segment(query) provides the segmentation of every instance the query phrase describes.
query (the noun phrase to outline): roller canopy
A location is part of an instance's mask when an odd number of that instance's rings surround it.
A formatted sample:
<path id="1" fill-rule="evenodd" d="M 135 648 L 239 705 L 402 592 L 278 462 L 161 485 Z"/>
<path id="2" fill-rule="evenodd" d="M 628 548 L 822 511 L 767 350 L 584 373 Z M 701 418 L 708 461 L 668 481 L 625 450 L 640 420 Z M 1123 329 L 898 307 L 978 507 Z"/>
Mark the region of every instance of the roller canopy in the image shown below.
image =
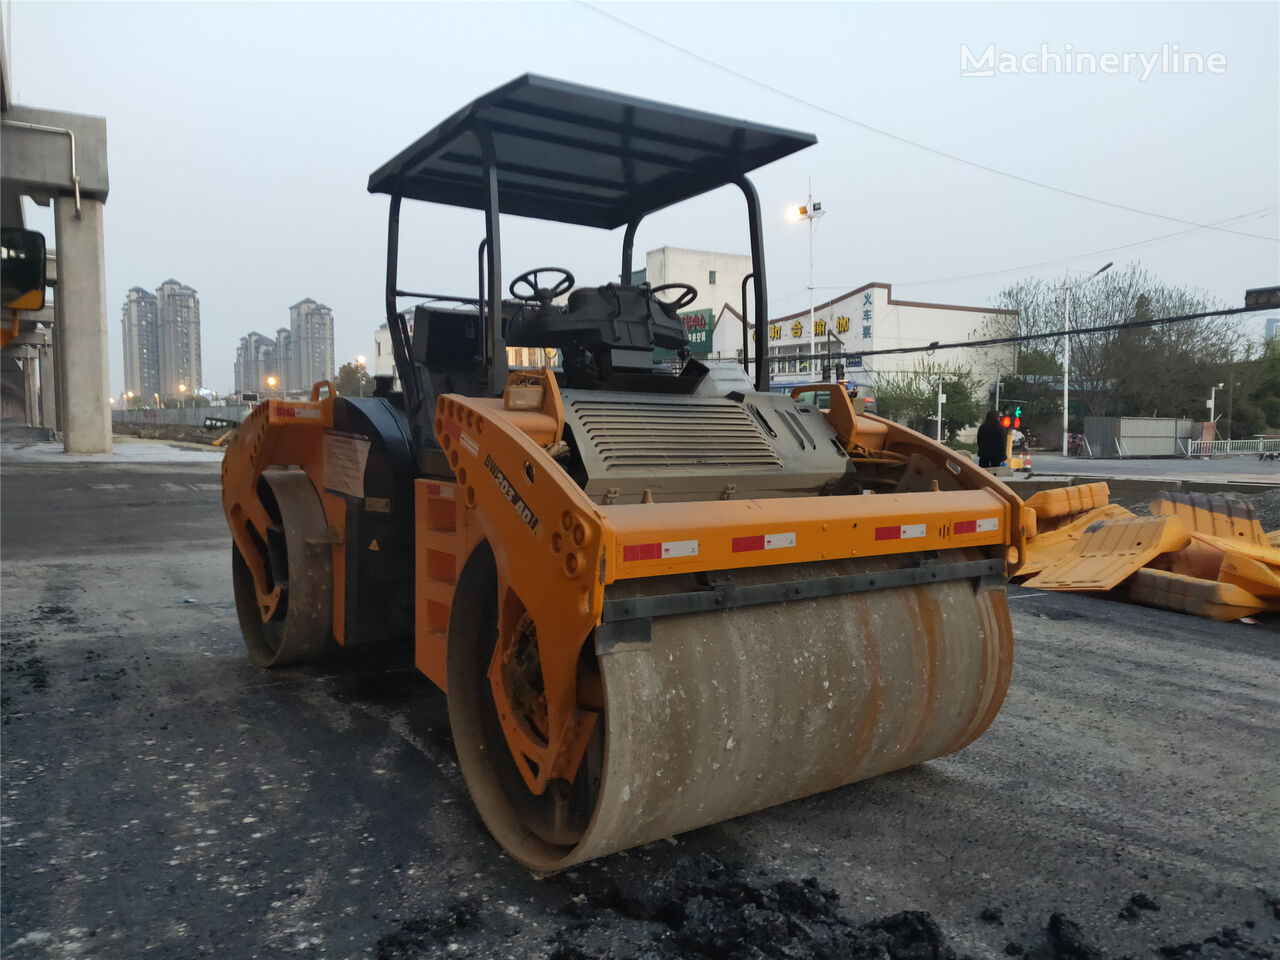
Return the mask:
<path id="1" fill-rule="evenodd" d="M 770 127 L 527 74 L 473 101 L 370 175 L 369 192 L 394 194 L 444 204 L 482 209 L 485 203 L 484 170 L 476 131 L 489 130 L 496 156 L 500 213 L 612 229 L 648 213 L 736 180 L 740 175 L 816 143 L 814 135 Z"/>

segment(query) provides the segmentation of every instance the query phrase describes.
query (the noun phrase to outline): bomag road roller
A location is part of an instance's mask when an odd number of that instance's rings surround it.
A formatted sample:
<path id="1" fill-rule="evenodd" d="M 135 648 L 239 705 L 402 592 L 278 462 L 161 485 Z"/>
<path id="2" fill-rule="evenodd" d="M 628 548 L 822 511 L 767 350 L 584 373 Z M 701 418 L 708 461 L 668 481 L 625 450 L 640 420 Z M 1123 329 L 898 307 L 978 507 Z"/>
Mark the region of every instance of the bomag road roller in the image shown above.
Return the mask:
<path id="1" fill-rule="evenodd" d="M 761 206 L 748 172 L 815 143 L 815 137 L 528 75 L 468 104 L 371 174 L 368 191 L 389 196 L 385 306 L 398 379 L 379 378 L 372 398 L 337 397 L 327 382 L 313 386 L 309 400 L 268 399 L 243 422 L 227 452 L 222 476 L 239 622 L 252 659 L 267 667 L 319 658 L 339 647 L 411 635 L 416 667 L 445 692 L 460 768 L 480 816 L 499 843 L 526 867 L 545 872 L 948 754 L 975 740 L 995 718 L 1011 678 L 1012 640 L 1005 590 L 1035 519 L 1009 489 L 951 451 L 887 420 L 864 414 L 838 383 L 796 388 L 808 401 L 769 391 L 767 298 Z M 743 288 L 742 362 L 695 359 L 680 311 L 697 295 L 691 285 L 639 283 L 631 265 L 636 228 L 651 213 L 728 184 L 742 194 L 752 266 Z M 401 289 L 400 210 L 405 198 L 483 211 L 484 235 L 477 238 L 474 289 L 451 295 Z M 618 280 L 584 286 L 559 266 L 524 270 L 504 290 L 500 222 L 506 215 L 621 232 Z M 511 368 L 510 347 L 552 359 L 542 368 Z"/>

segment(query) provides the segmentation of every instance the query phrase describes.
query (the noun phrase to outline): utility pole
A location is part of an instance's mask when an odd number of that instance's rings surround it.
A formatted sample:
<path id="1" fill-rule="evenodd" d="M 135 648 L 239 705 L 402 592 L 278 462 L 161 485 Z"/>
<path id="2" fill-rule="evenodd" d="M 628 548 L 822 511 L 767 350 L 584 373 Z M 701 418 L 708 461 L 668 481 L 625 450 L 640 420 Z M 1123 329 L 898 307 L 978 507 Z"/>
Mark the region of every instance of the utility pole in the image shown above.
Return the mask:
<path id="1" fill-rule="evenodd" d="M 810 179 L 807 205 L 799 207 L 798 214 L 799 219 L 807 219 L 809 223 L 809 318 L 810 322 L 808 342 L 809 364 L 811 374 L 816 353 L 815 334 L 814 299 L 814 264 L 813 249 L 814 221 L 825 214 L 821 202 L 814 202 L 812 198 Z"/>
<path id="2" fill-rule="evenodd" d="M 1094 273 L 1074 284 L 1067 282 L 1066 287 L 1066 302 L 1064 332 L 1063 381 L 1063 409 L 1062 414 L 1063 436 L 1063 454 L 1068 455 L 1068 429 L 1069 415 L 1068 410 L 1069 386 L 1070 343 L 1071 321 L 1070 315 L 1071 295 L 1074 288 L 1082 286 L 1110 268 L 1114 262 L 1108 262 Z"/>
<path id="3" fill-rule="evenodd" d="M 942 392 L 943 386 L 941 379 L 938 383 L 937 416 L 936 417 L 936 441 L 942 443 L 942 406 L 946 399 L 946 395 Z"/>

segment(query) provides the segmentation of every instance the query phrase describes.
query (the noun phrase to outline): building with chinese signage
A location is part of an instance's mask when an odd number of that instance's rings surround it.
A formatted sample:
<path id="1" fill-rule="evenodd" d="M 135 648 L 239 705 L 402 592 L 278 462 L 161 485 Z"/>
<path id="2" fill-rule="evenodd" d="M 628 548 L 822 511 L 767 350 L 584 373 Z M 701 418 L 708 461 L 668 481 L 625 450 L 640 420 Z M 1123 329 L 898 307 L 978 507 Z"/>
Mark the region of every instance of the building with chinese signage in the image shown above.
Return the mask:
<path id="1" fill-rule="evenodd" d="M 1011 371 L 1016 346 L 1009 344 L 978 348 L 937 349 L 931 352 L 861 356 L 865 352 L 970 340 L 991 336 L 1004 329 L 1017 312 L 991 308 L 894 299 L 889 283 L 874 282 L 857 288 L 813 307 L 815 358 L 810 352 L 809 309 L 769 319 L 768 335 L 771 370 L 777 375 L 809 373 L 820 380 L 827 355 L 854 354 L 850 359 L 832 361 L 831 365 L 844 363 L 846 379 L 861 385 L 873 385 L 876 376 L 909 371 L 926 355 L 934 363 L 967 366 L 980 380 L 993 385 L 1001 371 Z M 740 309 L 730 301 L 720 305 L 709 358 L 742 360 L 742 323 Z"/>

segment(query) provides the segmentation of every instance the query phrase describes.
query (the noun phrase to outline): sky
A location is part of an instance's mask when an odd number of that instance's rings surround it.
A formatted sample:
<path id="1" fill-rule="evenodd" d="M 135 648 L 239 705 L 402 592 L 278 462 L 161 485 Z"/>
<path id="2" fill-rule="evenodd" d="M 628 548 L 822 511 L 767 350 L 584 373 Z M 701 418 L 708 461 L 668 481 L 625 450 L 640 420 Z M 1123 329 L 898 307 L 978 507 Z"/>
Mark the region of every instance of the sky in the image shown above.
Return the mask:
<path id="1" fill-rule="evenodd" d="M 1242 305 L 1245 288 L 1280 284 L 1280 3 L 737 3 L 729 2 L 69 3 L 6 0 L 3 10 L 15 103 L 107 118 L 110 189 L 104 216 L 112 391 L 124 390 L 120 310 L 130 286 L 154 289 L 170 277 L 197 289 L 201 304 L 204 386 L 230 393 L 238 338 L 287 326 L 289 305 L 310 296 L 334 309 L 336 362 L 374 353 L 374 331 L 382 322 L 387 199 L 366 192 L 369 173 L 470 100 L 526 72 L 815 134 L 819 143 L 752 174 L 764 207 L 771 314 L 780 316 L 809 306 L 809 227 L 787 215 L 809 192 L 827 210 L 814 231 L 813 272 L 818 302 L 871 281 L 890 282 L 895 298 L 981 306 L 1010 284 L 1031 276 L 1078 279 L 1108 261 L 1139 262 L 1162 282 L 1201 290 L 1229 307 Z M 471 296 L 482 223 L 479 213 L 405 202 L 400 275 L 404 288 Z M 504 285 L 525 269 L 552 264 L 569 268 L 582 285 L 616 279 L 622 230 L 611 232 L 507 218 L 503 227 Z M 645 220 L 636 253 L 664 245 L 740 253 L 749 251 L 740 195 L 728 188 Z M 54 235 L 49 211 L 29 206 L 29 226 Z"/>

